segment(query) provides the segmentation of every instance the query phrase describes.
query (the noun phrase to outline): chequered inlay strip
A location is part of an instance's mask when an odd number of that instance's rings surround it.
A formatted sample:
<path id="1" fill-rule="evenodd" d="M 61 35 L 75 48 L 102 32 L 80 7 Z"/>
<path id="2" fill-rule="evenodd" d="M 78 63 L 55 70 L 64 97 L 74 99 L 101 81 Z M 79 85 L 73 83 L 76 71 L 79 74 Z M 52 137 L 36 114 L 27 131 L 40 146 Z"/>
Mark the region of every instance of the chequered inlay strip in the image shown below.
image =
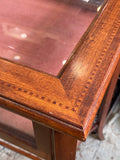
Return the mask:
<path id="1" fill-rule="evenodd" d="M 30 96 L 32 96 L 38 99 L 40 99 L 47 102 L 52 103 L 52 104 L 57 106 L 57 104 L 60 108 L 61 107 L 65 109 L 68 109 L 74 112 L 75 112 L 77 111 L 73 108 L 69 106 L 67 106 L 62 103 L 58 102 L 54 100 L 52 100 L 46 97 L 35 93 L 22 87 L 18 87 L 15 85 L 2 80 L 0 80 L 0 89 L 8 87 L 6 88 L 9 89 L 10 88 L 15 90 L 21 92 Z"/>
<path id="2" fill-rule="evenodd" d="M 91 75 L 86 83 L 86 86 L 85 84 L 84 89 L 79 97 L 76 101 L 75 108 L 78 108 L 82 101 L 83 101 L 83 97 L 84 97 L 88 89 L 91 84 L 91 83 L 95 76 L 98 69 L 102 62 L 107 50 L 108 50 L 116 34 L 119 29 L 120 25 L 120 13 L 118 10 L 117 12 L 117 16 L 115 20 L 114 21 L 113 26 L 109 32 L 107 39 L 107 42 L 103 43 L 105 44 L 103 47 L 103 51 L 102 49 L 101 54 L 97 60 L 96 64 L 91 74 Z M 113 54 L 109 54 L 109 57 L 112 58 L 113 56 Z M 81 113 L 80 111 L 80 115 L 81 117 Z M 104 28 L 103 26 L 102 30 Z M 105 23 L 104 24 L 105 26 Z"/>

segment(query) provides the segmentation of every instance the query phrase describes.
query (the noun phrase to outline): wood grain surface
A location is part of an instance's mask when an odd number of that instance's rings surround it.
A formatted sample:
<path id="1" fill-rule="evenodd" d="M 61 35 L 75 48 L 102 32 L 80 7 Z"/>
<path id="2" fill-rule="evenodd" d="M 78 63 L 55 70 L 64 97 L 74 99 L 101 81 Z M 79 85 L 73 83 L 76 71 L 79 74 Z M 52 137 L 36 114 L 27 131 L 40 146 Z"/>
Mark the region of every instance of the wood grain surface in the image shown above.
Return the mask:
<path id="1" fill-rule="evenodd" d="M 61 132 L 61 131 L 71 135 L 83 141 L 85 140 L 89 132 L 96 114 L 109 84 L 116 67 L 119 61 L 120 57 L 120 0 L 108 0 L 105 4 L 86 32 L 83 37 L 77 45 L 73 53 L 65 66 L 61 71 L 57 77 L 52 76 L 26 67 L 0 58 L 0 104 L 4 107 L 40 123 L 41 123 Z"/>

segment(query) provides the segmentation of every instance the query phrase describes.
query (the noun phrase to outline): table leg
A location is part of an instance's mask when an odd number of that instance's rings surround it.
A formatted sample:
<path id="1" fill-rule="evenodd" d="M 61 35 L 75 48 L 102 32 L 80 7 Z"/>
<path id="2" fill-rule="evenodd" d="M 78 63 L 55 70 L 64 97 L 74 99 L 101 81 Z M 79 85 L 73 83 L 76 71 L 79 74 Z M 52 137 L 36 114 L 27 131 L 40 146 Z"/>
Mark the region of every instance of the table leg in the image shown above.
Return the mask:
<path id="1" fill-rule="evenodd" d="M 52 129 L 46 127 L 39 124 L 40 123 L 33 122 L 34 134 L 35 134 L 36 146 L 36 150 L 38 151 L 39 155 L 40 156 L 46 159 L 47 160 L 53 160 L 53 155 L 52 148 L 53 150 L 52 143 Z"/>
<path id="2" fill-rule="evenodd" d="M 55 159 L 58 160 L 75 160 L 76 150 L 77 143 L 77 139 L 74 138 L 68 135 L 67 135 L 54 131 L 54 141 L 55 147 L 54 145 L 55 149 Z"/>
<path id="3" fill-rule="evenodd" d="M 100 119 L 98 127 L 98 137 L 102 140 L 104 140 L 103 129 L 107 115 L 110 105 L 112 98 L 117 82 L 120 72 L 120 62 L 119 62 L 114 73 L 108 88 L 102 103 L 101 105 L 101 109 L 99 117 Z"/>

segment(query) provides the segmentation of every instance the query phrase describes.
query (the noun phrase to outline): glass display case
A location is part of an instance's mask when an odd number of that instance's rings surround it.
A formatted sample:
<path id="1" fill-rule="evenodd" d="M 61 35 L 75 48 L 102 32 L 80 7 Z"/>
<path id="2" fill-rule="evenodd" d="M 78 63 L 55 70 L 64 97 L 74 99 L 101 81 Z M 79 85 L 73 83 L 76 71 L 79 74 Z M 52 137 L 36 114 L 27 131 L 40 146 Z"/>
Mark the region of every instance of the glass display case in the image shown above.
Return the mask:
<path id="1" fill-rule="evenodd" d="M 102 130 L 105 119 L 120 72 L 120 43 L 119 39 L 120 27 L 120 4 L 119 0 L 110 0 L 106 1 L 100 0 L 26 0 L 23 2 L 20 0 L 0 0 L 0 13 L 0 84 L 0 137 L 6 141 L 0 141 L 0 144 L 4 145 L 30 157 L 37 160 L 41 157 L 50 160 L 74 160 L 77 140 L 85 141 L 90 131 L 99 127 L 99 134 L 103 139 Z M 92 126 L 94 119 L 101 105 L 102 106 L 100 118 L 100 122 Z"/>

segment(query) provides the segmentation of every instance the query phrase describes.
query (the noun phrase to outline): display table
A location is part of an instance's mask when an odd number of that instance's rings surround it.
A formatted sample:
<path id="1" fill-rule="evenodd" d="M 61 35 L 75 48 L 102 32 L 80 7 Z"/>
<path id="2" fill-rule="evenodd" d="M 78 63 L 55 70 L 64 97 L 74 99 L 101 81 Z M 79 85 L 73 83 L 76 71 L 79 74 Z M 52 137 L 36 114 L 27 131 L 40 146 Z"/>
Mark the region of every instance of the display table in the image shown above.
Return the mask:
<path id="1" fill-rule="evenodd" d="M 77 140 L 85 141 L 89 133 L 96 115 L 102 103 L 102 114 L 105 118 L 107 113 L 103 110 L 108 110 L 120 71 L 120 0 L 112 0 L 106 1 L 101 9 L 98 13 L 85 10 L 80 7 L 79 1 L 51 0 L 24 0 L 24 3 L 19 0 L 0 0 L 0 11 L 0 59 L 0 103 L 1 107 L 0 112 L 0 136 L 7 142 L 1 142 L 1 144 L 20 152 L 36 160 L 40 157 L 50 160 L 74 160 Z M 7 141 L 12 143 L 8 145 Z M 101 131 L 102 126 L 99 130 Z"/>

